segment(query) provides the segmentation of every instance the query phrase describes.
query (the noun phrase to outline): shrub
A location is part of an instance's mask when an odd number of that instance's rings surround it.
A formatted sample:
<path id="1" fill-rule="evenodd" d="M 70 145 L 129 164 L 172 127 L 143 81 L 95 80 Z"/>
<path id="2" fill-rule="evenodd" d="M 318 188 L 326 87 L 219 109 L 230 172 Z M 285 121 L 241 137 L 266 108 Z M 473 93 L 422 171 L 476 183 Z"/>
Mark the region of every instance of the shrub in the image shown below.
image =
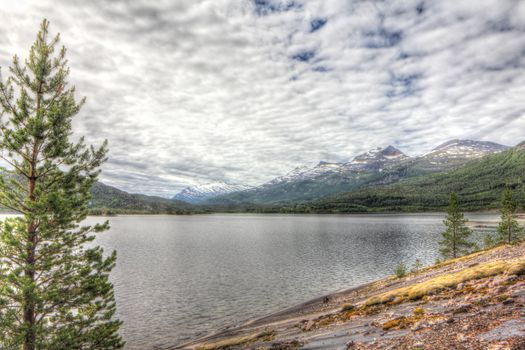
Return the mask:
<path id="1" fill-rule="evenodd" d="M 423 266 L 423 265 L 419 259 L 416 259 L 412 267 L 412 272 L 416 272 L 420 270 Z"/>
<path id="2" fill-rule="evenodd" d="M 398 265 L 395 270 L 395 275 L 399 278 L 401 278 L 405 276 L 407 272 L 407 270 L 406 266 L 402 263 Z"/>

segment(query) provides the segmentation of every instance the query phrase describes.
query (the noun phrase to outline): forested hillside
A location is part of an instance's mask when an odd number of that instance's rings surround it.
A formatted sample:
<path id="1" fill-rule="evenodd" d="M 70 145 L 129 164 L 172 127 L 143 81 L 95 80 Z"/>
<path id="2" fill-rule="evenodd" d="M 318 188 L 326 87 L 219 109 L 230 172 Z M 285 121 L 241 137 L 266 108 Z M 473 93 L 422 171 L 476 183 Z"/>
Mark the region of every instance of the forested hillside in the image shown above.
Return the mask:
<path id="1" fill-rule="evenodd" d="M 389 185 L 367 187 L 356 191 L 330 197 L 306 204 L 290 205 L 282 210 L 287 211 L 346 212 L 381 211 L 402 211 L 441 210 L 447 205 L 450 192 L 456 192 L 459 196 L 461 207 L 467 210 L 473 210 L 497 207 L 504 186 L 508 185 L 513 188 L 518 201 L 523 204 L 525 197 L 525 151 L 517 148 L 502 153 L 486 156 L 478 160 L 474 160 L 460 168 L 446 172 L 414 177 Z"/>
<path id="2" fill-rule="evenodd" d="M 136 194 L 131 194 L 108 185 L 98 182 L 92 187 L 92 198 L 90 202 L 90 209 L 93 214 L 131 213 L 165 213 L 180 214 L 189 213 L 194 211 L 192 206 L 186 203 L 159 197 Z"/>

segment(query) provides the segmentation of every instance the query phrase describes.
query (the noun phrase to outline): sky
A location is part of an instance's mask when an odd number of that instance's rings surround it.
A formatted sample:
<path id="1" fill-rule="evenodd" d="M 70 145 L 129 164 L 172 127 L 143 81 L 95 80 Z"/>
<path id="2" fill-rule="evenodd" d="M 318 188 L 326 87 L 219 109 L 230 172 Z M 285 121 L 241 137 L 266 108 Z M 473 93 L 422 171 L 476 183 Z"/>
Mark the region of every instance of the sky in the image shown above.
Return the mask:
<path id="1" fill-rule="evenodd" d="M 513 145 L 525 139 L 525 1 L 498 0 L 380 1 L 330 0 L 162 0 L 155 1 L 95 0 L 0 0 L 0 63 L 4 79 L 13 53 L 25 58 L 43 17 L 51 20 L 51 33 L 61 32 L 61 43 L 67 47 L 71 71 L 70 83 L 76 86 L 78 97 L 87 96 L 87 103 L 74 122 L 74 131 L 95 145 L 108 138 L 110 150 L 108 163 L 104 164 L 101 181 L 127 191 L 171 197 L 184 187 L 213 182 L 258 185 L 300 166 L 324 161 L 341 162 L 371 148 L 393 145 L 409 155 L 421 154 L 452 138 L 484 140 Z"/>

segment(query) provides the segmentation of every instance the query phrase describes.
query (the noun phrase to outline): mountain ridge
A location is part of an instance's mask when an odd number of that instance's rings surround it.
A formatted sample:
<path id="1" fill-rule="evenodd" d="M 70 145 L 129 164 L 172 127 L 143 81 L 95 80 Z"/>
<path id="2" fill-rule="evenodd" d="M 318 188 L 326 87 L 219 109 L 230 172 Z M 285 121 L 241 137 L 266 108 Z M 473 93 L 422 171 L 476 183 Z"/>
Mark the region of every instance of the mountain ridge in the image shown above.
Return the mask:
<path id="1" fill-rule="evenodd" d="M 504 151 L 510 147 L 492 142 L 454 139 L 441 144 L 429 152 L 419 156 L 413 157 L 408 156 L 394 146 L 379 147 L 357 155 L 348 162 L 334 163 L 320 161 L 315 167 L 297 167 L 288 173 L 248 190 L 221 195 L 213 198 L 205 203 L 210 205 L 247 203 L 264 204 L 272 204 L 299 201 L 310 201 L 322 197 L 355 190 L 363 186 L 378 185 L 395 182 L 404 178 L 453 169 L 462 165 L 473 159 Z"/>
<path id="2" fill-rule="evenodd" d="M 187 187 L 172 197 L 173 200 L 177 200 L 192 204 L 198 204 L 217 196 L 234 192 L 246 190 L 252 188 L 251 186 L 243 185 L 235 185 L 229 184 L 222 182 L 216 182 L 214 183 L 210 183 Z"/>

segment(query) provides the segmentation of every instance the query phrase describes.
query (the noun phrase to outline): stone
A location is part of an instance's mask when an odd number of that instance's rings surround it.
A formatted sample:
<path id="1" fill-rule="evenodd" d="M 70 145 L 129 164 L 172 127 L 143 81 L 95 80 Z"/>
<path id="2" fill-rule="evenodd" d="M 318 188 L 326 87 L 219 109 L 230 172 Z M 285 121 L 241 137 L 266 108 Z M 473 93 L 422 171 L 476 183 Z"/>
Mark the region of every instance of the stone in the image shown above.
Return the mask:
<path id="1" fill-rule="evenodd" d="M 413 325 L 411 329 L 413 331 L 418 331 L 425 328 L 429 327 L 429 326 L 426 322 L 422 321 L 420 321 Z"/>
<path id="2" fill-rule="evenodd" d="M 463 342 L 467 341 L 467 337 L 464 334 L 460 333 L 458 334 L 457 335 L 457 339 L 459 342 Z"/>
<path id="3" fill-rule="evenodd" d="M 305 332 L 312 330 L 315 325 L 315 322 L 313 320 L 309 320 L 303 328 L 303 331 L 307 331 Z"/>
<path id="4" fill-rule="evenodd" d="M 462 304 L 460 305 L 451 312 L 454 314 L 465 313 L 469 311 L 472 307 L 471 304 Z"/>

